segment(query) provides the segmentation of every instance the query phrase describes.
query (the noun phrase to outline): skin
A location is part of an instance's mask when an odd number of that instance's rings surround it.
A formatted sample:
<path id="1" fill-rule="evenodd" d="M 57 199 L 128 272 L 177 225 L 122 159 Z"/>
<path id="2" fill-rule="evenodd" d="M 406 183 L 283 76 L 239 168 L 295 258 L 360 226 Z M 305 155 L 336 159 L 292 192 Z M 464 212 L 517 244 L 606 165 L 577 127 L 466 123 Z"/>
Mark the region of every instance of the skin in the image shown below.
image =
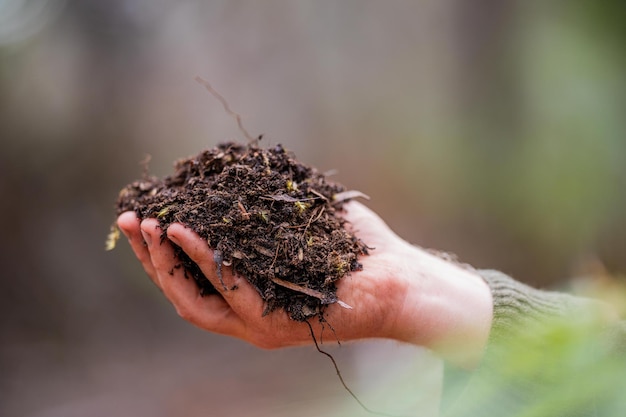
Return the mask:
<path id="1" fill-rule="evenodd" d="M 488 339 L 493 313 L 491 293 L 487 285 L 477 274 L 435 256 L 401 239 L 373 212 L 360 203 L 351 202 L 345 205 L 345 217 L 353 231 L 374 250 L 360 259 L 364 269 L 344 277 L 338 284 L 338 298 L 354 308 L 347 309 L 335 304 L 328 306 L 325 316 L 341 341 L 371 338 L 387 338 L 432 349 L 448 360 L 465 367 L 472 367 L 479 361 Z M 155 219 L 147 219 L 142 222 L 131 211 L 119 215 L 118 226 L 128 239 L 133 250 L 149 277 L 162 291 L 182 318 L 205 330 L 242 339 L 261 348 L 272 349 L 313 343 L 307 324 L 290 320 L 284 311 L 278 309 L 263 318 L 263 302 L 256 291 L 243 277 L 234 275 L 229 267 L 222 267 L 223 280 L 227 289 L 237 285 L 237 290 L 225 290 L 217 277 L 214 253 L 196 233 L 180 224 L 173 224 L 168 228 L 167 239 L 160 243 L 161 232 Z M 170 241 L 181 247 L 199 266 L 205 275 L 221 294 L 201 297 L 194 282 L 185 278 L 181 268 L 173 268 L 177 264 Z M 310 323 L 318 337 L 323 329 L 315 318 Z"/>

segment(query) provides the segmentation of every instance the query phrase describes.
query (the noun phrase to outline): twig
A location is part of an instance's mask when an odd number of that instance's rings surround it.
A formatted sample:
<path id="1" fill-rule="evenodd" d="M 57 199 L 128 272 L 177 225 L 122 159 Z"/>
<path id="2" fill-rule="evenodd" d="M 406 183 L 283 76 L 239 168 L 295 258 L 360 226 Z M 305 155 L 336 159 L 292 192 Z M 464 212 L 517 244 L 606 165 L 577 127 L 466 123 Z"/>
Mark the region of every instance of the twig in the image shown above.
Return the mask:
<path id="1" fill-rule="evenodd" d="M 241 131 L 249 142 L 250 143 L 254 142 L 256 143 L 260 137 L 256 139 L 252 137 L 244 127 L 242 121 L 240 114 L 232 111 L 228 103 L 225 98 L 221 95 L 212 87 L 208 81 L 199 76 L 197 76 L 193 79 L 205 87 L 222 105 L 224 109 L 227 113 L 235 118 L 238 126 Z"/>
<path id="2" fill-rule="evenodd" d="M 362 198 L 368 200 L 370 199 L 370 197 L 363 193 L 359 191 L 355 190 L 350 190 L 338 193 L 333 196 L 333 203 L 338 203 L 347 200 L 357 198 Z"/>
<path id="3" fill-rule="evenodd" d="M 276 284 L 285 288 L 291 289 L 291 290 L 305 294 L 318 299 L 324 304 L 332 304 L 336 303 L 342 307 L 348 309 L 352 309 L 352 307 L 346 303 L 338 299 L 330 298 L 322 292 L 309 288 L 292 283 L 272 276 L 271 280 Z"/>
<path id="4" fill-rule="evenodd" d="M 243 219 L 245 220 L 249 220 L 250 218 L 250 212 L 249 214 L 240 200 L 238 200 L 237 204 L 240 211 L 241 211 Z"/>
<path id="5" fill-rule="evenodd" d="M 315 222 L 320 218 L 323 213 L 326 207 L 322 206 L 317 215 L 313 221 L 313 217 L 317 214 L 316 213 L 313 213 L 308 222 L 303 232 L 303 237 L 306 232 L 311 224 Z"/>

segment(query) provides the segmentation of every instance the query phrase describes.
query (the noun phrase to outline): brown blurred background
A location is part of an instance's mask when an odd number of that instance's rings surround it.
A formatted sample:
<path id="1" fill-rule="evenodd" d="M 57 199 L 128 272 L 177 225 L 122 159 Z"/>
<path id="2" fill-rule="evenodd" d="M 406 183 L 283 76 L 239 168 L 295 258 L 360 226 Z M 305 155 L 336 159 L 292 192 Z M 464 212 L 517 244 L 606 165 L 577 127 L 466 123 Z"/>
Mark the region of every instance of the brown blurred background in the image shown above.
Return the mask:
<path id="1" fill-rule="evenodd" d="M 519 1 L 344 1 L 0 0 L 0 211 L 3 222 L 0 237 L 0 416 L 132 415 L 137 416 L 274 415 L 356 415 L 360 413 L 339 385 L 329 363 L 309 348 L 266 353 L 236 341 L 204 333 L 184 323 L 148 281 L 124 241 L 113 253 L 103 251 L 118 189 L 141 175 L 140 161 L 151 154 L 150 170 L 157 175 L 169 174 L 173 161 L 230 138 L 243 139 L 222 106 L 192 79 L 200 74 L 226 97 L 253 134 L 265 134 L 264 144 L 282 143 L 304 161 L 325 170 L 338 169 L 337 180 L 372 197 L 370 204 L 405 238 L 420 245 L 450 251 L 474 266 L 500 269 L 536 286 L 561 286 L 575 279 L 586 288 L 617 288 L 623 300 L 626 256 L 626 7 L 621 0 Z M 364 345 L 333 349 L 348 379 L 365 399 L 391 412 L 395 406 L 428 416 L 436 411 L 440 364 L 426 353 L 393 345 Z M 409 370 L 422 378 L 405 383 Z M 409 401 L 390 400 L 392 391 Z"/>

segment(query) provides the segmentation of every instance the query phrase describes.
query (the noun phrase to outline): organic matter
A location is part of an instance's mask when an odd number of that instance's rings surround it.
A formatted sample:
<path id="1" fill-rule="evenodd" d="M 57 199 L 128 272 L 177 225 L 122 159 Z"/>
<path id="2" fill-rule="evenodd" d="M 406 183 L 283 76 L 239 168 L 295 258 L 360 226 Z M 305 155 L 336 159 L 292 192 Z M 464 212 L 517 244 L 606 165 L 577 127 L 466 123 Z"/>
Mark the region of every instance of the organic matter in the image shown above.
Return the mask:
<path id="1" fill-rule="evenodd" d="M 340 215 L 344 202 L 363 194 L 346 190 L 342 185 L 329 181 L 325 175 L 300 162 L 280 145 L 265 149 L 255 144 L 223 143 L 194 157 L 176 161 L 174 174 L 161 179 L 145 175 L 143 179 L 133 182 L 121 190 L 116 206 L 117 215 L 132 209 L 140 219 L 152 217 L 158 219 L 165 240 L 168 226 L 175 222 L 182 223 L 200 235 L 214 252 L 219 278 L 223 267 L 230 267 L 254 286 L 265 303 L 265 314 L 283 308 L 292 320 L 303 321 L 316 315 L 323 319 L 324 307 L 334 303 L 350 308 L 336 297 L 337 282 L 348 273 L 361 269 L 358 256 L 367 253 L 367 245 L 345 228 L 345 221 Z M 194 279 L 203 295 L 219 293 L 194 262 L 179 248 L 174 245 L 176 255 L 188 278 Z M 236 291 L 225 286 L 222 291 Z"/>

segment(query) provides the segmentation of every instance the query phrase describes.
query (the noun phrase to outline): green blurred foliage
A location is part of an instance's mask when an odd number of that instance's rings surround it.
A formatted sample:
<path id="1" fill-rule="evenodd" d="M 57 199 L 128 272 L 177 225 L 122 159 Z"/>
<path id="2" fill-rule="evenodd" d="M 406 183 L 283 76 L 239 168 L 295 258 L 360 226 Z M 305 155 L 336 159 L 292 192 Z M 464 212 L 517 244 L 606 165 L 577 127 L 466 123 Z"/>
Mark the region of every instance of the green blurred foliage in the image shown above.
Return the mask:
<path id="1" fill-rule="evenodd" d="M 596 416 L 619 417 L 626 411 L 626 401 L 621 390 L 626 382 L 626 359 L 623 354 L 623 348 L 605 326 L 583 317 L 577 317 L 568 322 L 563 321 L 542 323 L 527 327 L 521 332 L 491 346 L 480 370 L 473 375 L 458 398 L 454 398 L 449 413 L 453 417 L 470 416 L 550 417 L 565 416 Z"/>

